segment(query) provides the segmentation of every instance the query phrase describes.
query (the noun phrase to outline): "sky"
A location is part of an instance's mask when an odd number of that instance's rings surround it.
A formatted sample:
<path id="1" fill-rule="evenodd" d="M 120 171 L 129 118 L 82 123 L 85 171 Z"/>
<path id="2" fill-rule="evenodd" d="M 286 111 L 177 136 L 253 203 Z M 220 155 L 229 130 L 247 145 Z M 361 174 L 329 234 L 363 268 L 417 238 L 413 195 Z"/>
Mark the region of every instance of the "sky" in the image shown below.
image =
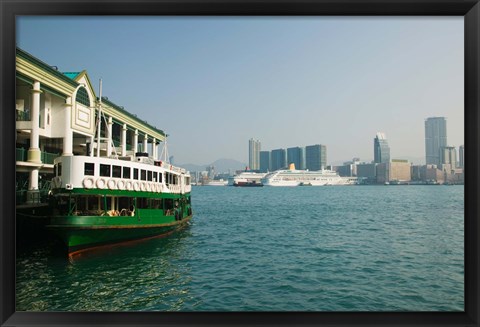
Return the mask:
<path id="1" fill-rule="evenodd" d="M 102 96 L 168 133 L 168 153 L 174 156 L 176 164 L 209 164 L 222 157 L 248 163 L 248 141 L 251 137 L 260 141 L 262 150 L 321 144 L 327 145 L 327 165 L 357 157 L 364 161 L 373 160 L 373 140 L 377 132 L 384 132 L 389 142 L 392 158 L 411 159 L 416 163 L 425 163 L 424 121 L 428 117 L 447 117 L 448 146 L 464 145 L 464 17 L 165 17 L 19 16 L 16 21 L 17 46 L 63 72 L 86 70 L 98 96 L 100 79 L 102 79 Z"/>

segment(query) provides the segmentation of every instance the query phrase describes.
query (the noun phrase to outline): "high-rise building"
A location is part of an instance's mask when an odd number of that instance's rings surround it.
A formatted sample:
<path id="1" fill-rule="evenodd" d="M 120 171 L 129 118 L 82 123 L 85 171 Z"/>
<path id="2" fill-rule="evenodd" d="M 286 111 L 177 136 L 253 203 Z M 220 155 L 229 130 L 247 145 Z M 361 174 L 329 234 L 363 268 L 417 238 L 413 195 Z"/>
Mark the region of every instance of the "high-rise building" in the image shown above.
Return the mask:
<path id="1" fill-rule="evenodd" d="M 273 171 L 281 169 L 286 168 L 287 165 L 286 160 L 287 159 L 286 154 L 286 150 L 284 149 L 276 149 L 271 151 L 271 170 Z"/>
<path id="2" fill-rule="evenodd" d="M 252 170 L 256 170 L 260 169 L 260 155 L 261 145 L 260 141 L 256 140 L 253 139 L 253 138 L 249 140 L 249 168 Z"/>
<path id="3" fill-rule="evenodd" d="M 304 160 L 305 162 L 304 155 L 304 148 L 298 147 L 295 147 L 291 148 L 287 148 L 287 165 L 289 165 L 292 163 L 294 164 L 296 169 L 304 169 L 305 167 Z"/>
<path id="4" fill-rule="evenodd" d="M 447 134 L 446 117 L 430 117 L 425 120 L 425 140 L 426 162 L 427 165 L 432 164 L 439 166 L 441 165 L 441 149 L 447 146 Z"/>
<path id="5" fill-rule="evenodd" d="M 459 148 L 459 168 L 464 168 L 464 145 L 461 145 Z"/>
<path id="6" fill-rule="evenodd" d="M 267 172 L 271 170 L 270 157 L 270 151 L 260 151 L 260 172 Z"/>
<path id="7" fill-rule="evenodd" d="M 440 156 L 441 164 L 448 165 L 450 165 L 451 170 L 456 168 L 457 157 L 456 152 L 456 148 L 452 146 L 446 146 L 441 148 L 440 152 Z"/>
<path id="8" fill-rule="evenodd" d="M 374 162 L 377 163 L 385 163 L 390 161 L 390 150 L 386 137 L 384 133 L 379 132 L 376 135 L 375 139 L 374 137 Z"/>
<path id="9" fill-rule="evenodd" d="M 321 145 L 317 144 L 318 145 L 314 145 L 306 146 L 305 151 L 305 168 L 313 171 L 320 170 L 326 167 L 327 160 L 326 147 L 325 145 Z"/>

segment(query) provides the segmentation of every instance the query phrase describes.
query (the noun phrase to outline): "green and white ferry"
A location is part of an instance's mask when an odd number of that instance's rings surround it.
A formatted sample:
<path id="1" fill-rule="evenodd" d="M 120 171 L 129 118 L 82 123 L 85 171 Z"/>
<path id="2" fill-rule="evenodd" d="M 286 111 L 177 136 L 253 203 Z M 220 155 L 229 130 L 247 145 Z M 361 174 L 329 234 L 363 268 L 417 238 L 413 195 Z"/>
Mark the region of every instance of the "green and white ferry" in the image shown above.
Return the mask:
<path id="1" fill-rule="evenodd" d="M 51 196 L 50 200 L 52 215 L 47 228 L 59 236 L 67 246 L 69 255 L 74 255 L 89 249 L 114 243 L 167 235 L 185 226 L 192 217 L 190 173 L 181 168 L 175 167 L 166 162 L 149 158 L 146 153 L 136 153 L 135 155 L 123 157 L 59 156 L 54 162 L 54 170 L 55 176 L 52 180 Z"/>

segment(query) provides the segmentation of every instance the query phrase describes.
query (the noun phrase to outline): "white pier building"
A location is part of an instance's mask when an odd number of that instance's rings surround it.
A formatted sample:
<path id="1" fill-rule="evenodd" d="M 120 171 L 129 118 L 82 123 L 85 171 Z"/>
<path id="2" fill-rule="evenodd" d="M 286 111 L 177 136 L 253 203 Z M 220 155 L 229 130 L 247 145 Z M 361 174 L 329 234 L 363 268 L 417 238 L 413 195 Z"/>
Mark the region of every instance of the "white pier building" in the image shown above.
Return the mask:
<path id="1" fill-rule="evenodd" d="M 166 137 L 165 133 L 111 101 L 106 97 L 99 98 L 94 89 L 86 71 L 70 72 L 60 72 L 57 67 L 45 63 L 20 48 L 16 48 L 16 175 L 17 191 L 17 204 L 26 203 L 40 203 L 53 174 L 53 160 L 58 156 L 88 155 L 93 156 L 99 151 L 101 156 L 108 156 L 112 155 L 125 156 L 140 152 L 147 152 L 149 156 L 158 159 L 159 145 Z M 102 110 L 101 136 L 100 145 L 97 150 L 96 125 L 100 101 Z"/>

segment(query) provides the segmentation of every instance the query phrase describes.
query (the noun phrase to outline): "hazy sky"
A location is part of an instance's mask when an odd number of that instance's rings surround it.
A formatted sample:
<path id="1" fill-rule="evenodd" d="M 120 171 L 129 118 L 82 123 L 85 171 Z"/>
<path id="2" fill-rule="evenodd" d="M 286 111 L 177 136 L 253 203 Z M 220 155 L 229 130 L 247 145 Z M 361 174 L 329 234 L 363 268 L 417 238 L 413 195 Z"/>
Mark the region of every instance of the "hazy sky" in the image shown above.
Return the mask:
<path id="1" fill-rule="evenodd" d="M 63 72 L 87 70 L 98 96 L 99 78 L 103 80 L 103 96 L 169 133 L 169 154 L 175 156 L 175 163 L 207 164 L 221 158 L 230 158 L 248 163 L 248 140 L 252 137 L 261 141 L 262 150 L 319 144 L 326 144 L 328 164 L 357 157 L 363 160 L 373 160 L 373 142 L 376 132 L 385 132 L 394 158 L 425 157 L 424 118 L 435 116 L 447 116 L 448 144 L 457 147 L 464 143 L 464 17 L 262 17 L 117 17 L 25 17 L 17 19 L 17 45 L 46 63 L 56 66 Z"/>

